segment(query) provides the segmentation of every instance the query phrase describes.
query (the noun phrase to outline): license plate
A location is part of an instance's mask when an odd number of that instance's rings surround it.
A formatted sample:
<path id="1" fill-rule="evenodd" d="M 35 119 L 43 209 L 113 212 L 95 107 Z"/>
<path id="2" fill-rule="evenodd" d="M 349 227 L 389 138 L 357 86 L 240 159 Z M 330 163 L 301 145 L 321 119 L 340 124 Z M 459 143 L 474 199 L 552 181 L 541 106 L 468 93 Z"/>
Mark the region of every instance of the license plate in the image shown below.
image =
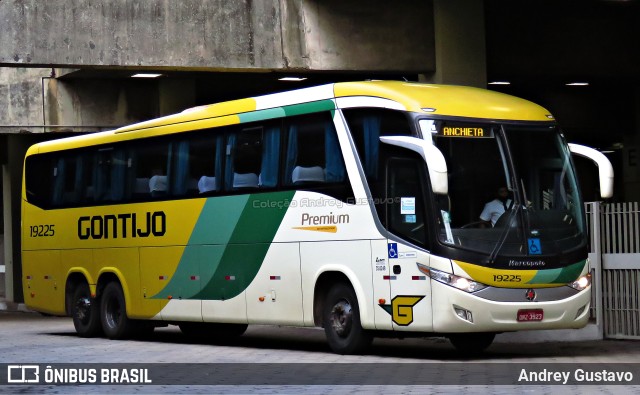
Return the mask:
<path id="1" fill-rule="evenodd" d="M 542 321 L 544 316 L 543 309 L 527 309 L 525 310 L 518 310 L 517 315 L 517 322 L 527 322 Z"/>

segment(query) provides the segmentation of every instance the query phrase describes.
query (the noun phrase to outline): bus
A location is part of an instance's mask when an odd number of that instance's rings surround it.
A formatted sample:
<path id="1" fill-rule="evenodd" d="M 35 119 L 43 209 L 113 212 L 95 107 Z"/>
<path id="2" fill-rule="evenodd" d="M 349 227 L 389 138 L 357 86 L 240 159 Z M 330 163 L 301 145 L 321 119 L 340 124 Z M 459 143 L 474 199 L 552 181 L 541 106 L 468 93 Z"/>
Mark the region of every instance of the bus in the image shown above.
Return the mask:
<path id="1" fill-rule="evenodd" d="M 150 334 L 157 326 L 177 325 L 184 334 L 219 339 L 240 335 L 252 324 L 324 328 L 330 349 L 341 355 L 365 351 L 374 337 L 440 336 L 449 338 L 454 347 L 465 352 L 482 352 L 500 332 L 584 327 L 589 319 L 591 280 L 584 209 L 571 152 L 593 159 L 598 165 L 602 197 L 612 196 L 613 171 L 606 157 L 592 148 L 567 143 L 553 116 L 544 108 L 523 99 L 479 88 L 387 81 L 337 83 L 202 106 L 172 115 L 108 131 L 48 141 L 31 146 L 25 156 L 22 195 L 22 256 L 24 297 L 28 308 L 51 315 L 71 316 L 79 337 L 105 336 L 114 340 Z M 512 202 L 494 225 L 478 220 L 484 206 L 502 186 Z"/>

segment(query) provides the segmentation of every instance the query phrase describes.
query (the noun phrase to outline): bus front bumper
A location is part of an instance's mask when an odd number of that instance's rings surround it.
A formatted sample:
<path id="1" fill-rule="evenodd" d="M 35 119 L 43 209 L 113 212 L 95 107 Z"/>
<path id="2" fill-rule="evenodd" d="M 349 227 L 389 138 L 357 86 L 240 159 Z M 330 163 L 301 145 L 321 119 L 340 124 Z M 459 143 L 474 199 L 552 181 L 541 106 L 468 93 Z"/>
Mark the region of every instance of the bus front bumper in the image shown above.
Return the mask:
<path id="1" fill-rule="evenodd" d="M 435 332 L 444 333 L 477 332 L 502 332 L 526 330 L 559 329 L 576 329 L 584 327 L 589 319 L 589 311 L 591 296 L 590 287 L 570 297 L 560 300 L 540 302 L 500 302 L 481 298 L 438 282 L 432 280 L 433 328 Z M 522 321 L 517 318 L 529 315 L 532 320 Z M 522 289 L 523 294 L 528 290 Z"/>

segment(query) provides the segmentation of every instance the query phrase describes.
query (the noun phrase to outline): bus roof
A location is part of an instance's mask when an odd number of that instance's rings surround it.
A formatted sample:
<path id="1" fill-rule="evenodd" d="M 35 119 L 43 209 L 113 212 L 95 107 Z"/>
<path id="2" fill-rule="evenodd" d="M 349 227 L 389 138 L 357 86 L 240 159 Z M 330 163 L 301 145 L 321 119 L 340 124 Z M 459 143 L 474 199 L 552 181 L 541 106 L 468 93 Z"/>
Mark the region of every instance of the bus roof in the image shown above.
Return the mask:
<path id="1" fill-rule="evenodd" d="M 45 152 L 65 148 L 132 139 L 167 133 L 162 131 L 168 126 L 181 124 L 185 126 L 173 130 L 173 132 L 207 128 L 295 114 L 299 110 L 291 110 L 301 105 L 317 103 L 324 103 L 318 109 L 329 109 L 326 102 L 333 99 L 362 97 L 384 99 L 394 102 L 394 106 L 408 111 L 440 116 L 449 116 L 484 119 L 523 121 L 549 121 L 553 118 L 545 108 L 526 100 L 500 93 L 483 89 L 463 86 L 426 84 L 394 81 L 365 81 L 363 82 L 342 82 L 248 98 L 195 107 L 179 113 L 126 126 L 110 131 L 50 141 L 38 144 L 38 152 Z M 135 131 L 141 132 L 127 135 Z"/>

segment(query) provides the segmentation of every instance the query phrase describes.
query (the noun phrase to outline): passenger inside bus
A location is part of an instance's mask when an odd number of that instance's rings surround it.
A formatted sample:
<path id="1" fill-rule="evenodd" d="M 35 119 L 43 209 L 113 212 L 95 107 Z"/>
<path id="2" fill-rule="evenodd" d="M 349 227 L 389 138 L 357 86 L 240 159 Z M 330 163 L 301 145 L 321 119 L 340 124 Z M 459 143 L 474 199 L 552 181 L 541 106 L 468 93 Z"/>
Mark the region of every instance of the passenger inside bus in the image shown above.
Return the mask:
<path id="1" fill-rule="evenodd" d="M 509 198 L 509 192 L 507 187 L 502 186 L 497 189 L 495 198 L 487 203 L 485 205 L 479 217 L 482 222 L 480 224 L 481 227 L 494 227 L 499 218 L 508 210 L 513 206 L 513 200 Z"/>

